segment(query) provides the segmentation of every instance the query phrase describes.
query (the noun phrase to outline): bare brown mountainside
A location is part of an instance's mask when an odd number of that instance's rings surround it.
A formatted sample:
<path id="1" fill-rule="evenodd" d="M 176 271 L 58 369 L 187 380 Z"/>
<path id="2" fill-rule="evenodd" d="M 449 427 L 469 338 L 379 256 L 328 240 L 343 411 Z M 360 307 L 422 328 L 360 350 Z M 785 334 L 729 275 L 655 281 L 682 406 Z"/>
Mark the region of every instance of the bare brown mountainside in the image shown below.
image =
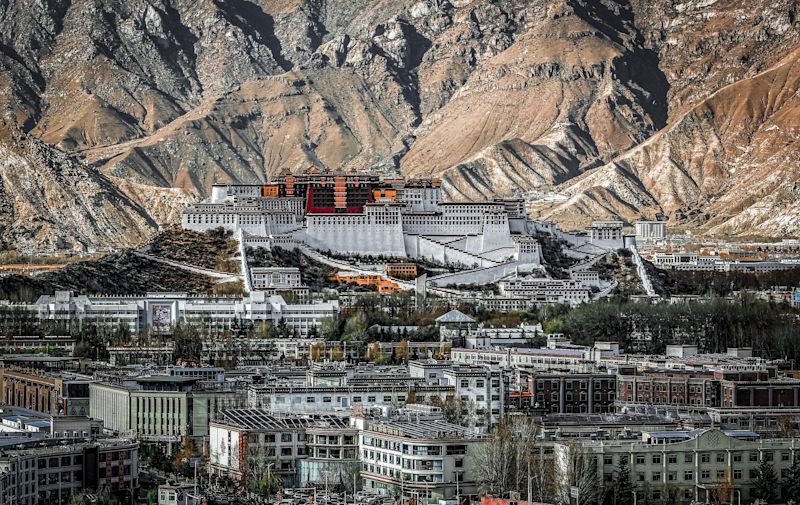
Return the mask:
<path id="1" fill-rule="evenodd" d="M 185 201 L 205 195 L 213 182 L 256 182 L 280 172 L 322 168 L 441 176 L 452 199 L 474 199 L 499 194 L 549 195 L 546 202 L 531 205 L 536 214 L 576 227 L 595 217 L 618 215 L 627 220 L 664 213 L 678 226 L 723 234 L 775 236 L 800 233 L 795 189 L 800 162 L 794 52 L 800 45 L 797 0 L 347 0 L 41 0 L 0 0 L 0 116 L 34 144 L 124 196 L 115 212 L 142 217 L 139 223 L 101 229 L 103 206 L 84 205 L 65 215 L 32 206 L 43 218 L 26 223 L 3 217 L 4 247 L 15 247 L 14 235 L 36 236 L 44 249 L 62 246 L 78 250 L 132 243 L 158 223 L 174 221 Z M 25 203 L 7 200 L 4 216 L 19 215 Z M 52 172 L 53 166 L 33 165 L 31 174 Z"/>

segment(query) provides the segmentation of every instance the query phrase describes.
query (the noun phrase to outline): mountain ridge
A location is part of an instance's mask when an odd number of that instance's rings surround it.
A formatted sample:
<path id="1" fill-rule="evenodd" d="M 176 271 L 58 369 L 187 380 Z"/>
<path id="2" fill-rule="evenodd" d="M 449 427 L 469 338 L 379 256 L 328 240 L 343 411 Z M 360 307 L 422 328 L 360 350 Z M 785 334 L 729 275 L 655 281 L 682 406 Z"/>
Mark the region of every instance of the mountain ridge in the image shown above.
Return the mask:
<path id="1" fill-rule="evenodd" d="M 469 200 L 517 194 L 528 197 L 533 216 L 557 220 L 565 227 L 581 227 L 594 218 L 618 216 L 627 221 L 664 214 L 675 229 L 722 235 L 775 237 L 798 233 L 793 185 L 800 171 L 793 102 L 777 131 L 761 121 L 761 99 L 792 93 L 793 79 L 768 86 L 757 77 L 799 48 L 798 0 L 755 0 L 747 6 L 733 0 L 534 0 L 420 0 L 343 2 L 339 0 L 254 1 L 178 0 L 50 0 L 31 6 L 18 0 L 0 3 L 0 115 L 14 127 L 64 153 L 64 163 L 79 163 L 128 198 L 118 211 L 148 216 L 120 241 L 97 229 L 91 206 L 80 206 L 78 236 L 66 247 L 85 250 L 120 246 L 161 223 L 174 222 L 183 203 L 205 196 L 214 182 L 258 183 L 278 173 L 316 168 L 441 177 L 449 199 Z M 737 118 L 759 134 L 754 144 L 742 130 L 703 118 L 712 111 Z M 44 250 L 55 246 L 59 227 L 70 227 L 50 215 L 40 231 Z M 726 106 L 713 96 L 738 83 L 737 94 L 724 99 L 749 105 L 751 114 Z M 677 152 L 680 163 L 670 171 L 663 155 L 635 155 L 658 141 L 663 154 Z M 722 151 L 724 164 L 700 173 L 691 153 L 711 159 Z M 780 180 L 770 184 L 746 184 L 745 171 L 760 181 Z M 674 126 L 688 115 L 698 129 Z M 21 224 L 13 219 L 2 224 L 11 232 Z M 23 209 L 26 204 L 8 198 L 6 205 Z M 34 163 L 32 174 L 54 170 Z"/>

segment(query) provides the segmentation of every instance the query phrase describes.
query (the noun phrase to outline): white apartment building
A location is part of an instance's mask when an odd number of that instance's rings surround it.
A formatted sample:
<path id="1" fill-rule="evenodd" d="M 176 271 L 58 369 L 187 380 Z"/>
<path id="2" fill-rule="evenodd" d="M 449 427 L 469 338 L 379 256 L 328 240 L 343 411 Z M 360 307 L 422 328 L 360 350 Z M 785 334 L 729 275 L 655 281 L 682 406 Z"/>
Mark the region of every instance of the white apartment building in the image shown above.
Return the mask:
<path id="1" fill-rule="evenodd" d="M 520 367 L 543 371 L 558 370 L 573 372 L 593 372 L 597 365 L 585 359 L 585 352 L 584 348 L 576 349 L 517 348 L 495 349 L 473 349 L 453 348 L 451 352 L 451 360 L 456 363 L 475 364 L 495 364 L 501 368 L 512 367 Z"/>
<path id="2" fill-rule="evenodd" d="M 309 416 L 295 415 L 275 415 L 263 409 L 252 408 L 228 409 L 223 417 L 210 423 L 209 447 L 210 451 L 209 474 L 228 477 L 246 484 L 251 479 L 258 480 L 270 474 L 278 476 L 284 486 L 291 487 L 322 482 L 324 471 L 337 469 L 341 466 L 349 467 L 350 473 L 358 461 L 358 431 L 350 426 L 349 418 L 330 415 Z"/>
<path id="3" fill-rule="evenodd" d="M 534 303 L 549 303 L 568 304 L 573 306 L 588 302 L 590 298 L 590 289 L 579 280 L 563 280 L 543 278 L 536 278 L 517 277 L 503 280 L 498 283 L 501 294 L 510 297 L 531 299 Z"/>
<path id="4" fill-rule="evenodd" d="M 186 293 L 148 293 L 143 296 L 98 296 L 76 295 L 69 291 L 56 291 L 54 295 L 42 295 L 32 304 L 13 305 L 34 313 L 41 320 L 56 320 L 88 322 L 103 326 L 118 327 L 126 324 L 133 335 L 145 330 L 153 334 L 170 334 L 178 323 L 192 323 L 200 326 L 210 333 L 228 329 L 235 323 L 249 322 L 253 324 L 264 323 L 277 324 L 282 321 L 304 337 L 311 328 L 320 328 L 323 320 L 338 314 L 338 302 L 334 300 L 315 304 L 289 304 L 279 295 L 268 296 L 264 291 L 253 291 L 249 296 L 241 297 L 222 296 L 216 297 L 190 295 Z"/>
<path id="5" fill-rule="evenodd" d="M 369 384 L 357 383 L 342 385 L 317 385 L 295 384 L 271 385 L 253 385 L 248 388 L 248 405 L 255 408 L 263 408 L 274 413 L 313 413 L 351 410 L 354 407 L 383 407 L 400 408 L 410 401 L 417 403 L 429 402 L 435 397 L 442 401 L 456 392 L 454 386 L 436 384 L 430 385 L 409 383 L 408 380 Z"/>
<path id="6" fill-rule="evenodd" d="M 361 475 L 364 480 L 364 489 L 388 495 L 398 489 L 403 499 L 414 498 L 425 503 L 433 503 L 441 499 L 455 499 L 457 494 L 462 496 L 477 493 L 477 487 L 473 470 L 473 454 L 485 439 L 476 430 L 438 420 L 419 422 L 403 420 L 368 421 L 360 436 L 360 452 L 362 463 Z"/>
<path id="7" fill-rule="evenodd" d="M 500 370 L 486 365 L 457 365 L 442 371 L 443 379 L 455 388 L 455 397 L 464 403 L 470 411 L 476 424 L 480 426 L 494 426 L 499 424 L 506 412 L 506 403 L 509 384 L 509 377 Z"/>
<path id="8" fill-rule="evenodd" d="M 570 273 L 570 279 L 581 283 L 585 287 L 595 286 L 598 287 L 600 286 L 600 279 L 598 271 L 588 270 L 576 270 L 571 272 Z"/>
<path id="9" fill-rule="evenodd" d="M 293 267 L 250 267 L 251 282 L 253 289 L 257 290 L 266 289 L 287 289 L 296 288 L 301 286 L 301 276 L 299 268 Z"/>
<path id="10" fill-rule="evenodd" d="M 622 247 L 623 243 L 623 221 L 610 220 L 608 221 L 594 221 L 587 229 L 590 243 L 603 247 Z"/>
<path id="11" fill-rule="evenodd" d="M 634 223 L 635 233 L 637 243 L 658 241 L 666 238 L 667 231 L 666 222 L 662 221 L 638 221 Z"/>

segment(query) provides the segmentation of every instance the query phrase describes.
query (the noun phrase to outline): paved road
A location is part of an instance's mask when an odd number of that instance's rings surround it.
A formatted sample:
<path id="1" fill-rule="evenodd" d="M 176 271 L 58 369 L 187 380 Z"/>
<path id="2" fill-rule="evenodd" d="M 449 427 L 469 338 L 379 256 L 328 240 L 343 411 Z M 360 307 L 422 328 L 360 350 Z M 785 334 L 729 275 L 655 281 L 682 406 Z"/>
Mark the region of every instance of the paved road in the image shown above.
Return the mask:
<path id="1" fill-rule="evenodd" d="M 219 279 L 219 283 L 232 282 L 242 280 L 242 274 L 234 274 L 207 269 L 155 256 L 138 251 L 133 252 L 140 257 L 153 261 L 172 266 L 189 272 L 208 276 Z"/>

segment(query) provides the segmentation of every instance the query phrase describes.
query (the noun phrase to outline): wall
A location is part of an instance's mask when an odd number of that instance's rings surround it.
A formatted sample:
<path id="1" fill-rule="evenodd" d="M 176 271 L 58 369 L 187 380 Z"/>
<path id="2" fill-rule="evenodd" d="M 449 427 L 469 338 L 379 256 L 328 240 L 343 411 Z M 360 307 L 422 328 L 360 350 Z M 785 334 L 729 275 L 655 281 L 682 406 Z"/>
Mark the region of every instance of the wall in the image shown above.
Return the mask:
<path id="1" fill-rule="evenodd" d="M 442 287 L 459 284 L 477 284 L 492 283 L 506 276 L 516 272 L 519 262 L 512 262 L 483 268 L 450 274 L 446 274 L 428 279 L 432 285 Z"/>

